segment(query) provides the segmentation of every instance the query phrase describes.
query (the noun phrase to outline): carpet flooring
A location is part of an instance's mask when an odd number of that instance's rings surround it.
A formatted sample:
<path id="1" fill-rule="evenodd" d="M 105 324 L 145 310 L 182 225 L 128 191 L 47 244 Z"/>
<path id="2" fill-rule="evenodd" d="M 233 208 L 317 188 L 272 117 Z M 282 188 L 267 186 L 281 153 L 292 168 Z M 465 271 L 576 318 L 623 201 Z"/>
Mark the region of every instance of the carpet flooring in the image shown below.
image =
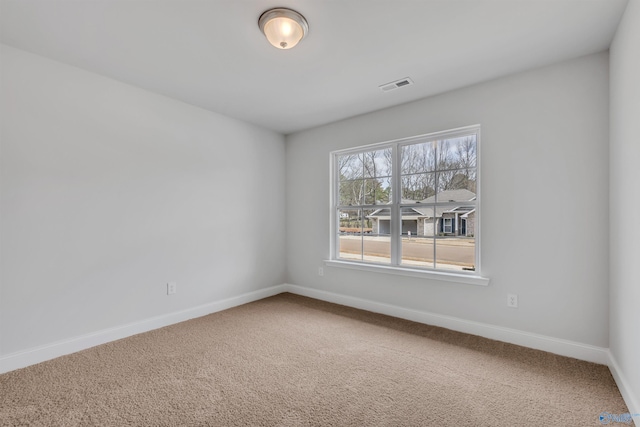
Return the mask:
<path id="1" fill-rule="evenodd" d="M 406 426 L 578 426 L 601 425 L 598 416 L 604 411 L 617 415 L 628 411 L 607 367 L 474 336 L 288 294 L 280 295 L 131 337 L 0 375 L 0 426 Z"/>

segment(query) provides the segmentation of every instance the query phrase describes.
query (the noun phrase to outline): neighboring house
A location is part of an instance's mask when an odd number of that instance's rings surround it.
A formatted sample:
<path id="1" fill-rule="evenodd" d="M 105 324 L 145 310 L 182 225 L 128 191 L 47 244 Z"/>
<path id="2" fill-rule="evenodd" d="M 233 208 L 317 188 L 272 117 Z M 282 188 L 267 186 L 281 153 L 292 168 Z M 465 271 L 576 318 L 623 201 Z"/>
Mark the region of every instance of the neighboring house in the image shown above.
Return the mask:
<path id="1" fill-rule="evenodd" d="M 462 205 L 452 206 L 419 206 L 403 208 L 402 219 L 402 234 L 409 234 L 423 236 L 445 235 L 452 236 L 474 236 L 476 209 L 474 204 L 467 206 Z M 390 208 L 381 208 L 366 217 L 372 220 L 372 234 L 390 234 Z M 438 194 L 438 201 L 453 202 L 459 202 L 475 201 L 476 194 L 466 189 L 444 190 Z M 416 203 L 435 203 L 435 195 Z M 402 204 L 414 203 L 410 200 L 402 200 Z"/>

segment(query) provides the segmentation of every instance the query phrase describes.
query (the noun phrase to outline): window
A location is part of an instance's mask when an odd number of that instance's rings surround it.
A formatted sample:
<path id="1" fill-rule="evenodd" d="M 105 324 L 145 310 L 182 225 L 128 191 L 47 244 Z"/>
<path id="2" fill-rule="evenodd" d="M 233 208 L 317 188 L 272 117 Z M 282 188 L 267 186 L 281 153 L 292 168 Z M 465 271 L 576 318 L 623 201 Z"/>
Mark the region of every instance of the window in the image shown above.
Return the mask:
<path id="1" fill-rule="evenodd" d="M 473 275 L 479 275 L 479 185 L 478 162 L 480 126 L 474 126 L 454 130 L 383 143 L 332 153 L 332 260 L 399 268 Z"/>
<path id="2" fill-rule="evenodd" d="M 452 218 L 444 218 L 444 233 L 447 234 L 451 234 L 452 232 Z"/>

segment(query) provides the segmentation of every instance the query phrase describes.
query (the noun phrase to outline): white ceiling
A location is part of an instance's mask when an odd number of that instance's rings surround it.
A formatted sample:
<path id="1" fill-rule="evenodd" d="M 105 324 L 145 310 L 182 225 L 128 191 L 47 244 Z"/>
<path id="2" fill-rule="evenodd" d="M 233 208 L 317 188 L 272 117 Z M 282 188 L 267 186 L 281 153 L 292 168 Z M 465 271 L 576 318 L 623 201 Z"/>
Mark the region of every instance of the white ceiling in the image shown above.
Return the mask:
<path id="1" fill-rule="evenodd" d="M 1 42 L 32 52 L 285 134 L 406 102 L 516 72 L 608 49 L 628 0 L 206 0 L 1 0 L 0 7 Z M 257 19 L 264 10 L 276 6 L 293 8 L 303 14 L 309 22 L 309 36 L 293 49 L 284 51 L 271 47 L 258 29 Z M 378 85 L 406 77 L 411 77 L 416 84 L 383 94 Z"/>

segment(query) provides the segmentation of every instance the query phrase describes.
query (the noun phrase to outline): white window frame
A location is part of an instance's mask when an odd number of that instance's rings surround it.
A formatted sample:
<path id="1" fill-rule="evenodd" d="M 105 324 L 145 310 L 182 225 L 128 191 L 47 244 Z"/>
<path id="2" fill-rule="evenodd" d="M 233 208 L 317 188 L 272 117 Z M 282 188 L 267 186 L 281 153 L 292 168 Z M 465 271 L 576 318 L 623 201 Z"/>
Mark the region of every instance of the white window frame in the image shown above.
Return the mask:
<path id="1" fill-rule="evenodd" d="M 480 219 L 481 205 L 481 193 L 480 125 L 474 125 L 465 127 L 400 139 L 330 152 L 330 259 L 325 260 L 325 265 L 353 269 L 440 280 L 444 281 L 487 286 L 490 280 L 481 275 L 480 242 L 481 223 Z M 401 194 L 400 165 L 400 159 L 399 150 L 402 146 L 464 136 L 476 134 L 476 180 L 475 227 L 474 231 L 475 243 L 475 271 L 449 271 L 423 267 L 408 267 L 400 263 L 400 255 L 401 224 L 400 213 L 403 206 L 398 198 Z M 379 264 L 367 261 L 349 260 L 339 259 L 337 229 L 339 225 L 338 211 L 339 189 L 339 180 L 336 176 L 338 156 L 382 149 L 391 147 L 393 157 L 392 202 L 388 206 L 391 212 L 391 264 Z M 379 209 L 381 204 L 372 206 Z"/>
<path id="2" fill-rule="evenodd" d="M 453 233 L 453 218 L 443 218 L 443 233 L 449 233 L 449 234 Z M 447 222 L 448 220 L 449 224 L 447 226 Z M 448 226 L 449 230 L 447 232 L 447 228 Z"/>

